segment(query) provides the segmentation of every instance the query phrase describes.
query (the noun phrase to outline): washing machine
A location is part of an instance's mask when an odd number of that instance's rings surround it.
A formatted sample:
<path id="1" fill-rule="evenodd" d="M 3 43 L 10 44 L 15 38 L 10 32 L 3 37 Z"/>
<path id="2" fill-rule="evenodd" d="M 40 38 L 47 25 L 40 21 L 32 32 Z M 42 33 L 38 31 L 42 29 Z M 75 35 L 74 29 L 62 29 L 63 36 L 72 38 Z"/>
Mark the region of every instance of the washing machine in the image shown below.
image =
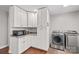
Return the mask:
<path id="1" fill-rule="evenodd" d="M 61 49 L 59 50 L 64 50 L 65 48 L 65 34 L 61 32 L 54 32 L 56 33 L 52 33 L 51 37 L 50 46 L 52 48 Z"/>

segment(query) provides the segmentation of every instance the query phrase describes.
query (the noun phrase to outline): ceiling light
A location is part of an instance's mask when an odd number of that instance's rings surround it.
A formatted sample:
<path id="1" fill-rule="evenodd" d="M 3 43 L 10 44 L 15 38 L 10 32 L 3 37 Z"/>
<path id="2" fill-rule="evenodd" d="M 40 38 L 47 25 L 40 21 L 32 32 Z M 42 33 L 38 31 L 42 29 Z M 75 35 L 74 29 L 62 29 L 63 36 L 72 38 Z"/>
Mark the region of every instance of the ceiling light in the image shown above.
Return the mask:
<path id="1" fill-rule="evenodd" d="M 68 7 L 70 5 L 63 5 L 64 7 Z"/>

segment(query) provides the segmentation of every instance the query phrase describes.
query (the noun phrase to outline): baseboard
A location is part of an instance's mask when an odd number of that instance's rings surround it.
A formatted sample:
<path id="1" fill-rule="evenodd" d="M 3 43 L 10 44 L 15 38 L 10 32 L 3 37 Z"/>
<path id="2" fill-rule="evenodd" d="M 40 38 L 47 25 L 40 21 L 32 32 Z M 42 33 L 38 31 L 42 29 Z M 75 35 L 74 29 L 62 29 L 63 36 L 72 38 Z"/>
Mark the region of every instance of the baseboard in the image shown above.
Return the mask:
<path id="1" fill-rule="evenodd" d="M 1 49 L 7 47 L 9 45 L 5 45 L 1 47 L 0 48 Z"/>
<path id="2" fill-rule="evenodd" d="M 36 47 L 32 46 L 30 46 L 39 50 L 46 51 L 47 53 L 48 49 L 43 49 Z"/>
<path id="3" fill-rule="evenodd" d="M 48 49 L 40 48 L 41 47 L 30 46 L 37 49 L 39 49 L 44 51 L 48 51 Z"/>

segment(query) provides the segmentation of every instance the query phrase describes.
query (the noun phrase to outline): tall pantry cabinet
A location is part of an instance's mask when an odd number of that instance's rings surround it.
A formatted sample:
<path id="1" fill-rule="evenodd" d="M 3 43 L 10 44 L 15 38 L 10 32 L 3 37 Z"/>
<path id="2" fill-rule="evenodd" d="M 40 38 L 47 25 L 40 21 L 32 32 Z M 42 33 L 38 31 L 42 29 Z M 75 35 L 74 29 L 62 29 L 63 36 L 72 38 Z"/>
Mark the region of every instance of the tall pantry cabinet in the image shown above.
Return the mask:
<path id="1" fill-rule="evenodd" d="M 49 14 L 47 8 L 43 8 L 38 10 L 37 21 L 37 38 L 34 43 L 35 43 L 34 46 L 35 47 L 39 48 L 40 49 L 46 50 L 47 51 L 49 47 Z"/>

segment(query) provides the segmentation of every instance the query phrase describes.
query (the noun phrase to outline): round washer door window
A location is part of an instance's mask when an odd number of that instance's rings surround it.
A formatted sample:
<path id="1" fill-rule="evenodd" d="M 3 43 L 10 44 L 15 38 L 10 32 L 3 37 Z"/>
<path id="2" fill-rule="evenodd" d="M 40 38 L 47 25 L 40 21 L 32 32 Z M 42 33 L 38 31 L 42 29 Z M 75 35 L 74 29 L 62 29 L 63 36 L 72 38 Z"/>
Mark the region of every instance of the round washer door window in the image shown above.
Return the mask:
<path id="1" fill-rule="evenodd" d="M 57 36 L 53 37 L 53 38 L 52 42 L 56 44 L 58 44 L 62 43 L 62 39 L 58 36 Z"/>

